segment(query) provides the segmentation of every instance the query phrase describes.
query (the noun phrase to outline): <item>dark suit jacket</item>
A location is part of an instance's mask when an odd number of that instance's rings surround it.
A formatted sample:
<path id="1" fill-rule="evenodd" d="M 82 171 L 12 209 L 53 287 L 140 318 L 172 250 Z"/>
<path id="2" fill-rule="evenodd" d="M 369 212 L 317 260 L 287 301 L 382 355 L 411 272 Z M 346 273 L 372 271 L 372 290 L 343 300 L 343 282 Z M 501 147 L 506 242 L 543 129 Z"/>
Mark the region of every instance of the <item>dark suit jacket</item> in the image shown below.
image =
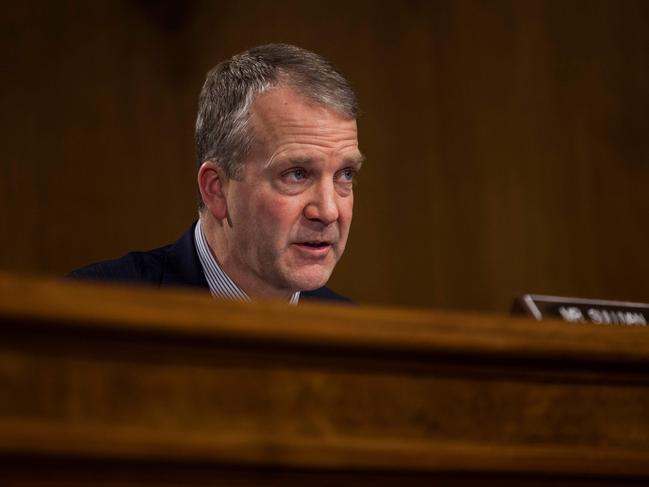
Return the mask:
<path id="1" fill-rule="evenodd" d="M 127 283 L 140 283 L 152 285 L 158 287 L 175 287 L 182 286 L 209 289 L 195 246 L 194 235 L 195 222 L 175 243 L 160 248 L 145 252 L 132 252 L 118 259 L 92 264 L 69 273 L 66 277 L 75 278 L 116 281 Z M 349 299 L 335 293 L 326 287 L 310 291 L 303 291 L 300 295 L 300 300 L 326 300 L 350 303 Z"/>

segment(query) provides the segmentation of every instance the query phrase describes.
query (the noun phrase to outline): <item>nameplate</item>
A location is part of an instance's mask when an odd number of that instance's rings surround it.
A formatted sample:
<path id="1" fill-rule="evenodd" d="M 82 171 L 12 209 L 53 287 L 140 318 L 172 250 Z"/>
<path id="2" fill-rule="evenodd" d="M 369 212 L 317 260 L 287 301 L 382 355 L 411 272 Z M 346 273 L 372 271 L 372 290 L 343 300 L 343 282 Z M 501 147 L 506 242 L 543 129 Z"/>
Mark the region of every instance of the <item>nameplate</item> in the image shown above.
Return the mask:
<path id="1" fill-rule="evenodd" d="M 513 314 L 527 314 L 538 320 L 551 318 L 563 320 L 572 323 L 588 323 L 606 325 L 641 326 L 646 326 L 649 321 L 649 304 L 587 299 L 558 297 L 542 295 L 526 294 L 515 299 L 512 309 Z"/>

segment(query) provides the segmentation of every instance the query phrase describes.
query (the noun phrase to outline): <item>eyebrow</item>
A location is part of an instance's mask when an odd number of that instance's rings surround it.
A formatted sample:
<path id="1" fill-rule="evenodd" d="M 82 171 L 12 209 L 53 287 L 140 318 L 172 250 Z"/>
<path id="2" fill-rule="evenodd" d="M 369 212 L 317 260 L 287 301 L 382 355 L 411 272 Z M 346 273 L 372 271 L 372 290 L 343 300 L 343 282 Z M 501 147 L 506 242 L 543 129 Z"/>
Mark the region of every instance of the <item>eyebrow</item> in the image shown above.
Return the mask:
<path id="1" fill-rule="evenodd" d="M 302 165 L 310 165 L 314 164 L 317 159 L 307 155 L 302 156 L 300 155 L 295 155 L 283 160 L 291 164 Z M 355 169 L 359 170 L 366 158 L 362 153 L 358 152 L 358 154 L 353 156 L 347 157 L 343 159 L 344 163 L 350 165 L 355 166 Z M 276 164 L 278 160 L 273 157 L 268 161 L 266 162 L 265 167 L 270 167 Z"/>
<path id="2" fill-rule="evenodd" d="M 345 164 L 354 165 L 360 167 L 364 162 L 366 158 L 363 154 L 359 152 L 358 154 L 353 156 L 344 158 L 343 160 Z M 297 156 L 286 158 L 290 163 L 297 164 L 312 164 L 316 161 L 314 158 L 307 156 Z"/>
<path id="3" fill-rule="evenodd" d="M 358 152 L 358 155 L 345 159 L 345 163 L 353 165 L 356 166 L 357 170 L 361 168 L 366 158 L 362 153 Z"/>

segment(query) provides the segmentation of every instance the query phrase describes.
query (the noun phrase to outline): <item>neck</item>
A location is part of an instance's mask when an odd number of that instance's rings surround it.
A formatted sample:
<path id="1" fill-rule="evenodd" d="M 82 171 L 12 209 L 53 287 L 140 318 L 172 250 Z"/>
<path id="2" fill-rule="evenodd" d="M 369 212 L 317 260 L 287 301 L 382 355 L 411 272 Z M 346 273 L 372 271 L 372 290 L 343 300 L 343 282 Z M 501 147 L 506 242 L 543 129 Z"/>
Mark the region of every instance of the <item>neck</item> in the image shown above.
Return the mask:
<path id="1" fill-rule="evenodd" d="M 220 221 L 208 214 L 200 215 L 199 223 L 209 246 L 212 255 L 231 280 L 251 298 L 273 299 L 289 301 L 294 292 L 290 290 L 274 288 L 259 278 L 251 269 L 247 269 L 237 258 L 237 254 L 230 244 L 224 228 L 225 220 Z"/>

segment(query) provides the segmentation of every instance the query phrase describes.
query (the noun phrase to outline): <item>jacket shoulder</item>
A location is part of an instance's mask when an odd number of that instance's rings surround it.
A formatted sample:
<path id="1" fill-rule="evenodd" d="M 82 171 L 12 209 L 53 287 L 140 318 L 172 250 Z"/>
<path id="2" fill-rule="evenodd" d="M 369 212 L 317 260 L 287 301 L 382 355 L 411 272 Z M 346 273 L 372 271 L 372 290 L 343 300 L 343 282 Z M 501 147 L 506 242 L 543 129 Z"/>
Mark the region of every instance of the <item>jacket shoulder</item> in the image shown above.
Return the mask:
<path id="1" fill-rule="evenodd" d="M 336 302 L 342 304 L 354 304 L 353 301 L 348 298 L 338 294 L 327 287 L 323 287 L 312 291 L 305 291 L 301 292 L 300 297 L 301 299 L 317 301 L 331 301 Z"/>
<path id="2" fill-rule="evenodd" d="M 154 284 L 159 284 L 162 278 L 166 252 L 170 246 L 166 246 L 154 250 L 143 252 L 131 252 L 117 259 L 103 261 L 85 266 L 71 272 L 66 275 L 67 278 L 96 280 L 126 282 L 136 282 Z"/>

